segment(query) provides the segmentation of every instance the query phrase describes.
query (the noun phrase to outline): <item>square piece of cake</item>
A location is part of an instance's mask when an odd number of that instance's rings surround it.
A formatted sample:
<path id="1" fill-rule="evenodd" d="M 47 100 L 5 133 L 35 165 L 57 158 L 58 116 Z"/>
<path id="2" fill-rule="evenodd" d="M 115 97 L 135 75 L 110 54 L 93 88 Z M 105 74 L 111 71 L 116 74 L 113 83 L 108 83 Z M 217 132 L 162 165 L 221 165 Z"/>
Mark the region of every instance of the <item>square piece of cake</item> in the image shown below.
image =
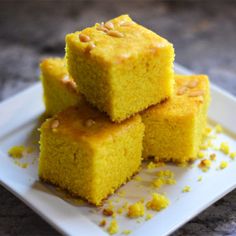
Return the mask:
<path id="1" fill-rule="evenodd" d="M 167 101 L 149 108 L 145 111 L 141 113 L 143 121 L 145 125 L 145 133 L 143 145 L 144 145 L 143 155 L 145 159 L 150 156 L 154 157 L 156 161 L 165 161 L 184 162 L 196 159 L 207 122 L 207 112 L 210 98 L 209 91 L 209 83 L 207 75 L 175 75 L 175 94 Z"/>
<path id="2" fill-rule="evenodd" d="M 61 58 L 47 58 L 42 61 L 40 65 L 41 74 L 40 77 L 43 86 L 44 100 L 46 111 L 46 116 L 52 116 L 70 106 L 78 105 L 84 101 L 83 95 L 79 92 L 75 83 L 71 77 L 68 74 L 65 62 L 65 60 Z"/>
<path id="3" fill-rule="evenodd" d="M 66 36 L 66 55 L 69 72 L 88 101 L 100 110 L 106 112 L 113 121 L 121 121 L 138 112 L 143 110 L 151 105 L 158 103 L 172 95 L 173 87 L 173 72 L 174 50 L 173 45 L 166 40 L 155 33 L 136 23 L 127 15 L 123 15 L 105 23 L 95 24 L 95 26 L 70 34 Z"/>
<path id="4" fill-rule="evenodd" d="M 87 105 L 82 105 L 79 107 L 71 107 L 59 113 L 45 122 L 40 129 L 41 133 L 40 142 L 39 175 L 42 180 L 53 184 L 72 193 L 73 195 L 81 197 L 96 205 L 100 205 L 103 199 L 107 198 L 111 194 L 120 186 L 132 177 L 139 169 L 141 163 L 142 149 L 142 141 L 144 133 L 144 126 L 139 115 L 134 116 L 121 123 L 112 123 L 106 115 Z"/>

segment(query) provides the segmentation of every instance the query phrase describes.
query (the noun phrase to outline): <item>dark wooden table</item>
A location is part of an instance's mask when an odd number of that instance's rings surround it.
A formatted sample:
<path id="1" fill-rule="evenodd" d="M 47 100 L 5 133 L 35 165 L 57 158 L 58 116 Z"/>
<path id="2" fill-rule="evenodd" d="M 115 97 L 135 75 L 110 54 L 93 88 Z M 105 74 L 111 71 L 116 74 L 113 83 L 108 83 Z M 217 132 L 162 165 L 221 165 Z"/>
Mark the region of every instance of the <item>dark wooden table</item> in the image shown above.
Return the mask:
<path id="1" fill-rule="evenodd" d="M 20 0 L 6 1 L 0 0 L 0 101 L 35 83 L 38 79 L 38 64 L 41 58 L 48 56 L 63 55 L 64 51 L 64 38 L 65 34 L 87 26 L 116 16 L 123 13 L 128 13 L 137 21 L 152 29 L 167 38 L 174 43 L 176 51 L 176 61 L 198 73 L 208 73 L 212 82 L 236 95 L 236 1 L 151 1 L 147 0 L 111 1 L 54 1 L 50 0 L 24 1 Z M 2 187 L 0 187 L 0 235 L 14 236 L 19 235 L 60 235 L 56 231 L 25 205 Z M 236 235 L 236 191 L 233 191 L 177 231 L 172 235 Z"/>

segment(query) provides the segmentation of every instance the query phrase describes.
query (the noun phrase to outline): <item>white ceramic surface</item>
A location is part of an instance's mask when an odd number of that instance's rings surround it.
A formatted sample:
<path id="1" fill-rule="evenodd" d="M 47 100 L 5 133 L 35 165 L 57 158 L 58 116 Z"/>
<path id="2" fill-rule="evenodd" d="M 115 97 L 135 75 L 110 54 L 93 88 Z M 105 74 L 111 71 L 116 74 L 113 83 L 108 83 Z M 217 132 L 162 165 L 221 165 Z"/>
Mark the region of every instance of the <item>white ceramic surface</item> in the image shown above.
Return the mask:
<path id="1" fill-rule="evenodd" d="M 38 136 L 37 129 L 39 124 L 38 117 L 43 113 L 44 109 L 42 101 L 42 89 L 40 83 L 5 101 L 0 104 L 0 183 L 29 206 L 60 232 L 69 235 L 107 235 L 106 231 L 97 225 L 103 217 L 101 213 L 93 207 L 86 204 L 81 206 L 75 200 L 66 198 L 64 195 L 53 187 L 42 183 L 38 179 L 37 172 L 38 144 L 37 146 Z M 164 193 L 169 197 L 171 202 L 170 206 L 166 209 L 156 214 L 152 212 L 155 216 L 150 220 L 146 222 L 144 218 L 140 222 L 128 219 L 125 215 L 117 217 L 120 227 L 118 235 L 124 230 L 132 230 L 132 235 L 141 236 L 145 235 L 152 236 L 156 235 L 160 236 L 169 234 L 188 221 L 203 210 L 236 187 L 236 176 L 235 174 L 236 162 L 217 151 L 208 150 L 209 153 L 217 153 L 217 160 L 208 172 L 204 173 L 197 167 L 198 161 L 194 163 L 193 167 L 183 168 L 169 165 L 157 169 L 171 169 L 174 173 L 178 184 L 163 187 L 155 192 Z M 236 106 L 236 98 L 235 98 L 212 84 L 211 88 L 212 100 L 209 112 L 209 117 L 212 122 L 221 123 L 224 128 L 230 132 L 218 135 L 218 138 L 214 141 L 217 146 L 223 141 L 227 141 L 234 151 L 236 151 L 236 128 L 235 124 Z M 150 184 L 155 175 L 156 169 L 148 170 L 144 168 L 139 175 L 144 181 L 137 181 L 133 180 L 121 188 L 117 192 L 126 191 L 125 199 L 116 202 L 117 194 L 108 199 L 113 199 L 116 207 L 122 205 L 125 201 L 134 202 L 143 197 L 147 200 L 151 198 L 150 191 L 151 191 Z M 8 156 L 7 152 L 10 147 L 21 144 L 35 146 L 35 151 L 17 162 L 30 163 L 28 168 L 23 169 L 16 164 L 13 159 Z M 216 170 L 222 160 L 226 160 L 229 164 L 228 168 L 221 170 Z M 180 66 L 176 65 L 176 72 L 186 74 L 190 72 Z M 190 193 L 183 193 L 182 188 L 187 185 L 191 187 Z M 197 181 L 199 176 L 202 176 L 202 182 Z"/>

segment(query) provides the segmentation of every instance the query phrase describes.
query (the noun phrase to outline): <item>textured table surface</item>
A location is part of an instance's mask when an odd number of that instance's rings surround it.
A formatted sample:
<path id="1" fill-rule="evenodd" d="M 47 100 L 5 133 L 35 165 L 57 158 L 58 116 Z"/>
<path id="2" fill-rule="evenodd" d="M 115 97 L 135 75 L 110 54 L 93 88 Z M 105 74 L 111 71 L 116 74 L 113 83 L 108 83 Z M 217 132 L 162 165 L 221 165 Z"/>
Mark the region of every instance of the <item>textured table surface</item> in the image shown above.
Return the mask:
<path id="1" fill-rule="evenodd" d="M 136 20 L 167 38 L 174 43 L 176 51 L 176 61 L 198 73 L 205 73 L 209 74 L 211 81 L 235 95 L 236 93 L 236 1 L 161 1 L 136 1 L 132 0 L 126 1 L 74 1 L 29 1 L 16 0 L 12 1 L 5 1 L 1 0 L 0 27 L 0 101 L 35 83 L 38 79 L 38 63 L 44 57 L 48 56 L 63 55 L 64 51 L 64 34 L 86 27 L 85 26 L 111 18 L 123 13 L 128 13 Z M 20 201 L 0 186 L 0 235 L 33 235 L 60 235 L 56 231 Z M 236 191 L 233 191 L 178 230 L 172 235 L 236 235 Z"/>

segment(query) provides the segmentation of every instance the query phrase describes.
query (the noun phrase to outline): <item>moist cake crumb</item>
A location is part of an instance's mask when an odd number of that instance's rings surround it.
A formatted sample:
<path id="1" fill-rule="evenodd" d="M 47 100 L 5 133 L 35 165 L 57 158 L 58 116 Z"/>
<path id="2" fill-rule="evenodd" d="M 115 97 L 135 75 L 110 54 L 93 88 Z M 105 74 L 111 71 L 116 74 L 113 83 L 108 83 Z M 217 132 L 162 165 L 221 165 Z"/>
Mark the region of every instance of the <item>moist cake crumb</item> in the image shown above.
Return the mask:
<path id="1" fill-rule="evenodd" d="M 167 207 L 170 203 L 169 199 L 164 195 L 159 194 L 157 193 L 153 193 L 152 195 L 152 199 L 149 201 L 148 201 L 146 205 L 147 209 L 150 209 L 155 211 L 159 211 Z"/>

